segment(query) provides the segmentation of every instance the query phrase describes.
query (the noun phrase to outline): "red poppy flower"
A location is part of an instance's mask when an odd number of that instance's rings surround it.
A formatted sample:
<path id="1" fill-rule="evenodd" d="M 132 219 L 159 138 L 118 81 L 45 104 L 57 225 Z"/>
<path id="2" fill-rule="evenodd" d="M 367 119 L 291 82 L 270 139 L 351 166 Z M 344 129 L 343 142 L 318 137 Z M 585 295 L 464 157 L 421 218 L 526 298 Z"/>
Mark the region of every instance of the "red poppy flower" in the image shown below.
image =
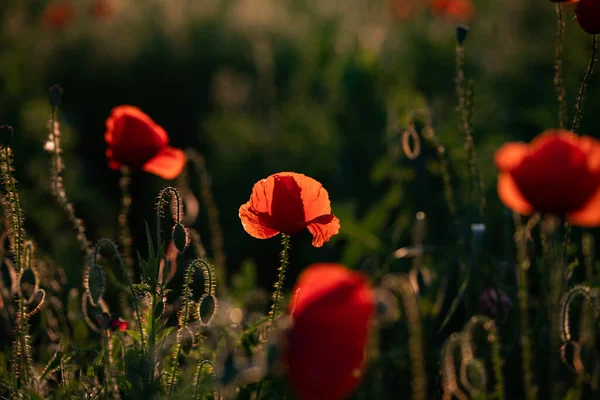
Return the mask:
<path id="1" fill-rule="evenodd" d="M 500 172 L 498 180 L 498 191 L 500 199 L 509 208 L 522 214 L 530 214 L 535 211 L 554 214 L 565 217 L 573 224 L 581 226 L 600 226 L 600 141 L 586 136 L 579 137 L 565 130 L 550 130 L 540 135 L 528 145 L 524 143 L 507 143 L 495 153 L 495 162 Z"/>
<path id="2" fill-rule="evenodd" d="M 128 327 L 129 323 L 123 319 L 119 317 L 119 318 L 111 320 L 111 329 L 114 330 L 118 330 L 122 332 L 126 331 Z"/>
<path id="3" fill-rule="evenodd" d="M 575 8 L 575 13 L 579 24 L 582 29 L 589 34 L 600 34 L 600 0 L 580 0 Z"/>
<path id="4" fill-rule="evenodd" d="M 473 18 L 475 14 L 475 7 L 471 0 L 432 0 L 431 7 L 434 13 L 446 18 L 456 21 L 463 22 L 467 22 Z"/>
<path id="5" fill-rule="evenodd" d="M 119 169 L 122 165 L 127 166 L 135 170 L 139 169 L 156 175 L 164 179 L 170 180 L 174 179 L 180 174 L 186 163 L 186 156 L 182 150 L 168 146 L 169 139 L 165 130 L 154 122 L 149 116 L 136 107 L 127 105 L 123 105 L 113 109 L 110 116 L 106 122 L 105 140 L 108 146 L 106 153 L 109 163 L 109 167 L 113 169 Z"/>
<path id="6" fill-rule="evenodd" d="M 312 246 L 320 247 L 339 231 L 340 225 L 339 220 L 332 214 L 328 193 L 319 182 L 302 174 L 287 172 L 282 172 L 270 176 L 256 183 L 253 188 L 250 200 L 239 208 L 239 214 L 243 227 L 251 236 L 261 239 L 269 238 L 281 233 L 289 235 L 297 234 L 306 227 L 313 236 Z"/>
<path id="7" fill-rule="evenodd" d="M 50 29 L 58 30 L 62 30 L 67 27 L 72 20 L 74 15 L 74 9 L 69 3 L 59 2 L 48 4 L 48 6 L 45 9 L 42 16 L 42 22 L 44 26 Z"/>
<path id="8" fill-rule="evenodd" d="M 314 264 L 306 269 L 299 277 L 294 289 L 294 294 L 288 310 L 292 320 L 292 324 L 285 358 L 288 369 L 288 375 L 294 389 L 302 400 L 313 400 L 317 399 L 338 400 L 346 397 L 360 382 L 366 362 L 365 358 L 371 320 L 375 307 L 375 298 L 369 283 L 361 274 L 347 269 L 339 264 Z"/>

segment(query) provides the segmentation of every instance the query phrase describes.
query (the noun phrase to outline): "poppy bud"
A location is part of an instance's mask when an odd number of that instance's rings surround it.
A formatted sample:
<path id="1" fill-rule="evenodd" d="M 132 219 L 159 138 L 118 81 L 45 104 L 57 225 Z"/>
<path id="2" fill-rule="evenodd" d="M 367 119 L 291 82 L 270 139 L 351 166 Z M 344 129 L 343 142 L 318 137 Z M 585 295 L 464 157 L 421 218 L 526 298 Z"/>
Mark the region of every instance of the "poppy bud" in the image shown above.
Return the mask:
<path id="1" fill-rule="evenodd" d="M 467 26 L 458 26 L 456 30 L 456 39 L 459 46 L 462 46 L 468 35 L 469 29 Z"/>
<path id="2" fill-rule="evenodd" d="M 600 1 L 596 0 L 582 0 L 578 2 L 578 3 L 574 11 L 578 22 L 580 26 L 586 33 L 594 35 L 600 33 Z"/>
<path id="3" fill-rule="evenodd" d="M 0 145 L 5 146 L 11 146 L 14 138 L 14 130 L 12 126 L 8 125 L 1 125 L 0 128 Z"/>
<path id="4" fill-rule="evenodd" d="M 495 319 L 499 319 L 501 321 L 505 321 L 508 315 L 509 310 L 512 305 L 511 299 L 501 290 L 493 288 L 489 288 L 483 292 L 479 299 L 480 307 L 485 314 Z"/>
<path id="5" fill-rule="evenodd" d="M 172 236 L 173 241 L 179 253 L 183 253 L 188 245 L 189 239 L 188 231 L 180 222 L 173 227 Z"/>
<path id="6" fill-rule="evenodd" d="M 184 354 L 188 355 L 191 351 L 195 344 L 194 337 L 192 332 L 189 327 L 185 326 L 185 327 L 180 328 L 177 334 L 178 343 L 179 343 Z"/>
<path id="7" fill-rule="evenodd" d="M 208 324 L 216 313 L 217 305 L 217 301 L 215 297 L 211 294 L 210 295 L 204 294 L 199 301 L 199 305 L 198 310 L 200 321 L 204 326 L 208 325 Z"/>
<path id="8" fill-rule="evenodd" d="M 111 318 L 109 314 L 105 312 L 101 313 L 100 315 L 100 313 L 96 314 L 96 320 L 101 328 L 104 329 L 109 329 L 111 326 Z"/>
<path id="9" fill-rule="evenodd" d="M 90 268 L 86 276 L 85 285 L 90 301 L 92 305 L 96 306 L 102 298 L 105 288 L 105 279 L 103 271 L 101 266 L 97 264 L 93 264 Z"/>
<path id="10" fill-rule="evenodd" d="M 57 84 L 55 84 L 49 88 L 49 100 L 52 107 L 55 108 L 59 106 L 62 96 L 63 90 L 61 86 Z"/>

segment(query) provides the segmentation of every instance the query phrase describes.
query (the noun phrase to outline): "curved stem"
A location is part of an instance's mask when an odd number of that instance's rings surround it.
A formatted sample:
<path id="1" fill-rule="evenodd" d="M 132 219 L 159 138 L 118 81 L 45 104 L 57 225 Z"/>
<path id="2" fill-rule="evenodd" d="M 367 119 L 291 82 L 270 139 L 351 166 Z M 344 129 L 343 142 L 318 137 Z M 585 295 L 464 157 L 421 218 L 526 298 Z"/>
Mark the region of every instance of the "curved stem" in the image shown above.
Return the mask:
<path id="1" fill-rule="evenodd" d="M 179 192 L 175 187 L 168 186 L 162 190 L 159 194 L 159 198 L 157 203 L 156 220 L 156 233 L 157 237 L 158 247 L 161 248 L 163 243 L 162 234 L 162 226 L 161 224 L 163 215 L 163 211 L 168 198 L 170 199 L 174 199 L 176 203 L 175 214 L 172 216 L 176 224 L 181 223 L 182 213 L 181 201 L 181 197 Z"/>
<path id="2" fill-rule="evenodd" d="M 133 305 L 136 316 L 137 321 L 140 332 L 140 337 L 142 352 L 145 349 L 143 328 L 136 295 L 130 278 L 125 267 L 123 260 L 114 242 L 108 239 L 102 239 L 98 241 L 95 247 L 93 257 L 93 264 L 96 264 L 98 253 L 99 255 L 100 250 L 103 245 L 107 245 L 111 247 L 113 251 L 117 258 L 119 265 L 124 276 L 126 280 L 132 296 L 133 300 Z"/>
<path id="3" fill-rule="evenodd" d="M 596 54 L 598 46 L 596 35 L 593 35 L 593 42 L 592 47 L 591 58 L 589 63 L 580 88 L 576 106 L 575 113 L 572 125 L 571 132 L 578 133 L 580 126 L 581 117 L 582 111 L 582 107 L 585 96 L 587 89 L 588 82 L 593 72 L 594 67 L 596 60 Z"/>
<path id="4" fill-rule="evenodd" d="M 193 398 L 196 400 L 200 400 L 201 393 L 199 393 L 199 389 L 201 381 L 202 375 L 202 370 L 206 364 L 212 369 L 212 374 L 214 378 L 216 369 L 211 361 L 205 359 L 200 362 L 197 369 L 194 381 L 194 385 Z M 220 398 L 219 394 L 213 392 L 213 397 L 215 400 Z"/>

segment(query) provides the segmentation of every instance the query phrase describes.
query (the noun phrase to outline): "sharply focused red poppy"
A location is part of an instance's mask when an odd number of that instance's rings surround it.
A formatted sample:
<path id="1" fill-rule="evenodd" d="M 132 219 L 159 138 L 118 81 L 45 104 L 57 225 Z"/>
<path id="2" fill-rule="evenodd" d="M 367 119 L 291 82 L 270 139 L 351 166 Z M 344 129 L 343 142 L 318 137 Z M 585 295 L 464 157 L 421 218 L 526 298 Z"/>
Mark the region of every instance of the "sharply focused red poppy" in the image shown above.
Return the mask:
<path id="1" fill-rule="evenodd" d="M 281 233 L 289 235 L 297 234 L 306 227 L 313 236 L 312 244 L 316 247 L 320 247 L 339 231 L 340 225 L 339 221 L 332 213 L 328 193 L 319 182 L 303 174 L 288 172 L 280 172 L 260 181 L 255 184 L 249 201 L 240 207 L 239 214 L 243 227 L 251 236 L 261 239 L 266 239 Z"/>
<path id="2" fill-rule="evenodd" d="M 431 4 L 431 8 L 434 13 L 446 18 L 461 22 L 468 22 L 475 16 L 475 7 L 472 0 L 432 0 Z"/>
<path id="3" fill-rule="evenodd" d="M 48 5 L 45 9 L 42 16 L 42 22 L 44 26 L 50 29 L 58 30 L 62 30 L 67 27 L 72 20 L 74 16 L 74 10 L 72 5 L 68 3 L 64 2 L 55 2 Z"/>
<path id="4" fill-rule="evenodd" d="M 136 107 L 127 105 L 123 105 L 113 109 L 110 116 L 106 122 L 105 140 L 108 145 L 106 153 L 109 163 L 109 168 L 118 169 L 122 166 L 127 166 L 134 170 L 142 170 L 156 175 L 164 179 L 171 180 L 176 178 L 184 168 L 186 161 L 186 156 L 182 150 L 168 146 L 169 139 L 165 130 L 157 124 L 146 114 Z"/>
<path id="5" fill-rule="evenodd" d="M 600 0 L 580 0 L 575 8 L 575 13 L 579 24 L 582 29 L 589 34 L 600 34 Z"/>
<path id="6" fill-rule="evenodd" d="M 600 226 L 600 141 L 586 136 L 579 137 L 572 133 L 564 130 L 549 130 L 538 136 L 528 145 L 524 143 L 507 143 L 495 153 L 495 162 L 500 172 L 498 180 L 498 194 L 503 203 L 509 208 L 522 214 L 530 214 L 535 211 L 554 214 L 565 217 L 573 224 L 581 226 Z"/>
<path id="7" fill-rule="evenodd" d="M 306 269 L 299 277 L 293 292 L 293 297 L 288 309 L 292 322 L 285 359 L 288 369 L 288 375 L 294 389 L 302 400 L 339 400 L 344 398 L 357 387 L 361 380 L 366 364 L 366 354 L 371 322 L 375 308 L 375 298 L 371 288 L 365 277 L 338 264 L 314 264 Z"/>

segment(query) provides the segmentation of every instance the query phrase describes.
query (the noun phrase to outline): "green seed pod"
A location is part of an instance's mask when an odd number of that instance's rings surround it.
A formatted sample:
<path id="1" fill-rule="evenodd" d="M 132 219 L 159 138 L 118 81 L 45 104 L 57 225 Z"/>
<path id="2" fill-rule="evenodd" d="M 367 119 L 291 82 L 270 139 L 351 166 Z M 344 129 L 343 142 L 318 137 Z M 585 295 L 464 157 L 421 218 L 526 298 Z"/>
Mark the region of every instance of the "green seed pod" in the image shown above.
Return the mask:
<path id="1" fill-rule="evenodd" d="M 177 339 L 179 343 L 184 354 L 188 355 L 191 351 L 195 345 L 195 341 L 193 333 L 189 327 L 185 326 L 185 327 L 180 328 L 177 334 Z"/>
<path id="2" fill-rule="evenodd" d="M 189 238 L 188 231 L 180 222 L 173 227 L 172 236 L 173 241 L 179 253 L 183 253 L 187 247 L 189 242 Z"/>
<path id="3" fill-rule="evenodd" d="M 164 311 L 165 307 L 163 300 L 159 300 L 154 306 L 153 315 L 155 319 L 157 319 L 161 317 Z"/>
<path id="4" fill-rule="evenodd" d="M 200 322 L 205 326 L 209 324 L 213 317 L 216 313 L 217 309 L 217 301 L 216 297 L 211 294 L 205 294 L 200 298 L 199 303 L 198 310 Z"/>
<path id="5" fill-rule="evenodd" d="M 85 287 L 89 295 L 90 302 L 93 306 L 97 306 L 102 298 L 105 290 L 105 277 L 101 266 L 97 264 L 93 264 L 90 268 L 87 275 L 85 283 Z"/>
<path id="6" fill-rule="evenodd" d="M 14 138 L 14 130 L 12 126 L 8 125 L 1 125 L 0 128 L 0 145 L 5 146 L 11 146 L 13 142 Z"/>

